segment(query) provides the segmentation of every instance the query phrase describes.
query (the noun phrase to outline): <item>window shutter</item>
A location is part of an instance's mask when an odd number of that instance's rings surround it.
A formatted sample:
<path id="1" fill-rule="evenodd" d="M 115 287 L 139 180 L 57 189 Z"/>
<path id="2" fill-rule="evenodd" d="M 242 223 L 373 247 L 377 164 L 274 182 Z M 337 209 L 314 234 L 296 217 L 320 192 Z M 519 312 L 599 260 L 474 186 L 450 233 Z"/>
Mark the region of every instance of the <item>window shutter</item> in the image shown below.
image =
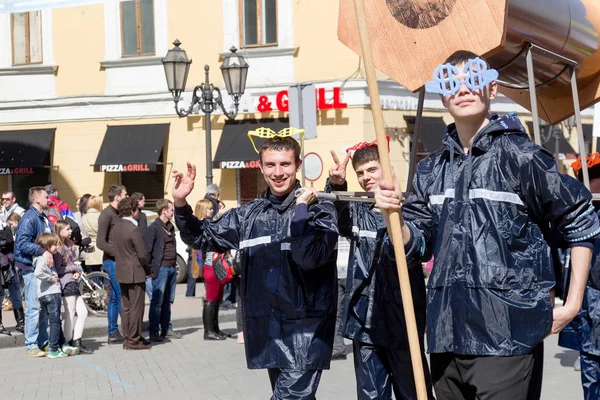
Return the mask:
<path id="1" fill-rule="evenodd" d="M 264 4 L 263 11 L 263 32 L 264 44 L 273 44 L 277 43 L 277 21 L 276 0 L 263 0 Z"/>
<path id="2" fill-rule="evenodd" d="M 41 11 L 33 11 L 29 13 L 29 45 L 30 63 L 42 63 L 43 59 L 42 50 L 42 34 L 41 15 Z"/>
<path id="3" fill-rule="evenodd" d="M 155 54 L 155 36 L 154 21 L 153 4 L 153 0 L 140 0 L 141 14 L 141 27 L 142 49 L 142 54 Z"/>
<path id="4" fill-rule="evenodd" d="M 249 46 L 258 44 L 257 36 L 258 38 L 257 13 L 257 0 L 243 0 L 243 44 Z"/>
<path id="5" fill-rule="evenodd" d="M 125 56 L 138 55 L 137 36 L 136 2 L 133 0 L 131 1 L 125 1 L 121 2 L 121 8 L 122 46 L 123 44 L 122 54 Z"/>
<path id="6" fill-rule="evenodd" d="M 12 15 L 12 25 L 13 33 L 12 31 L 13 45 L 13 65 L 19 65 L 26 64 L 27 60 L 26 35 L 27 37 L 26 29 L 26 25 L 27 13 L 16 13 Z"/>

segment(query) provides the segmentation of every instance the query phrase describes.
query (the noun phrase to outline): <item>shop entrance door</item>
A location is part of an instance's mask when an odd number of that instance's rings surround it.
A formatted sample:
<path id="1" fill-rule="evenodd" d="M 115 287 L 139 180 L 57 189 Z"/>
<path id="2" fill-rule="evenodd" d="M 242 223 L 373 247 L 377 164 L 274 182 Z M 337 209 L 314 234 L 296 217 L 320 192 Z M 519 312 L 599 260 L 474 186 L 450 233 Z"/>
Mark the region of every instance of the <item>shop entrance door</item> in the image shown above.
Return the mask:
<path id="1" fill-rule="evenodd" d="M 144 193 L 145 198 L 145 209 L 151 211 L 155 211 L 156 203 L 159 200 L 165 198 L 164 187 L 164 165 L 159 163 L 156 167 L 156 171 L 146 172 L 121 172 L 121 182 L 126 188 L 129 195 L 136 192 Z"/>

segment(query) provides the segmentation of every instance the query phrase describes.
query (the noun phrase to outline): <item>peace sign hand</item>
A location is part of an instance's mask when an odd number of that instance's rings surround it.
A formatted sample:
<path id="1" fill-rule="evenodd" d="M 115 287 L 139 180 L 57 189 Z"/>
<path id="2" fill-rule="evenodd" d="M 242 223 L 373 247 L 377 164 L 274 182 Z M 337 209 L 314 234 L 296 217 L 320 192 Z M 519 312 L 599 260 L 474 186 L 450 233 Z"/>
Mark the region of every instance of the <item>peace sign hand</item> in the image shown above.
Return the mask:
<path id="1" fill-rule="evenodd" d="M 346 180 L 346 170 L 350 157 L 349 153 L 347 153 L 345 159 L 341 164 L 334 150 L 330 150 L 335 165 L 329 169 L 329 178 L 331 183 L 335 185 L 343 185 Z"/>
<path id="2" fill-rule="evenodd" d="M 190 194 L 194 187 L 194 182 L 196 175 L 196 166 L 188 162 L 187 163 L 187 172 L 185 173 L 180 171 L 174 170 L 173 173 L 174 182 L 172 191 L 172 195 L 174 200 L 175 205 L 179 207 L 185 206 L 186 202 L 186 197 Z"/>

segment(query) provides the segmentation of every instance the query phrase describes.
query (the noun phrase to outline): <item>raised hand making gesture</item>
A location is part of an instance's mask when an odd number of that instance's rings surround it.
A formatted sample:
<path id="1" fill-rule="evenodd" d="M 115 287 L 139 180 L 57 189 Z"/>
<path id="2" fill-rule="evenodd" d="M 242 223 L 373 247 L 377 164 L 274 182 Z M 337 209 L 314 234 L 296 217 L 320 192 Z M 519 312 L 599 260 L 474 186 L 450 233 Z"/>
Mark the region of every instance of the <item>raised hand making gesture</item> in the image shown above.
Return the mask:
<path id="1" fill-rule="evenodd" d="M 194 182 L 196 175 L 196 166 L 187 161 L 187 171 L 186 173 L 175 170 L 173 170 L 173 175 L 174 181 L 173 185 L 172 194 L 174 201 L 175 206 L 181 207 L 186 205 L 186 198 L 192 191 L 194 187 Z"/>
<path id="2" fill-rule="evenodd" d="M 335 185 L 341 185 L 345 183 L 346 179 L 346 170 L 350 157 L 349 153 L 347 153 L 345 159 L 341 164 L 334 150 L 330 150 L 335 165 L 329 169 L 329 178 L 331 183 Z"/>

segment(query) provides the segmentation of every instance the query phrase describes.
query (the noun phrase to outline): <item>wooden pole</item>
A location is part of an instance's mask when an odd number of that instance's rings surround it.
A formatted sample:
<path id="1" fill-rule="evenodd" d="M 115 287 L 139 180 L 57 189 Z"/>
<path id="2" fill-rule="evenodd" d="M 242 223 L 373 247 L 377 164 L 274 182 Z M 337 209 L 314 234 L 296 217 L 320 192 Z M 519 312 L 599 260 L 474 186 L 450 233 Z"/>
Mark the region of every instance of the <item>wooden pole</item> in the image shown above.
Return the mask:
<path id="1" fill-rule="evenodd" d="M 427 395 L 419 339 L 413 305 L 413 301 L 405 255 L 401 227 L 401 217 L 399 212 L 384 213 L 394 248 L 406 325 L 412 364 L 418 400 L 427 400 Z M 364 0 L 354 0 L 362 52 L 366 73 L 372 111 L 376 133 L 380 162 L 382 166 L 383 180 L 387 182 L 393 182 L 393 174 L 390 162 L 388 144 L 386 138 L 378 88 L 364 4 Z"/>

